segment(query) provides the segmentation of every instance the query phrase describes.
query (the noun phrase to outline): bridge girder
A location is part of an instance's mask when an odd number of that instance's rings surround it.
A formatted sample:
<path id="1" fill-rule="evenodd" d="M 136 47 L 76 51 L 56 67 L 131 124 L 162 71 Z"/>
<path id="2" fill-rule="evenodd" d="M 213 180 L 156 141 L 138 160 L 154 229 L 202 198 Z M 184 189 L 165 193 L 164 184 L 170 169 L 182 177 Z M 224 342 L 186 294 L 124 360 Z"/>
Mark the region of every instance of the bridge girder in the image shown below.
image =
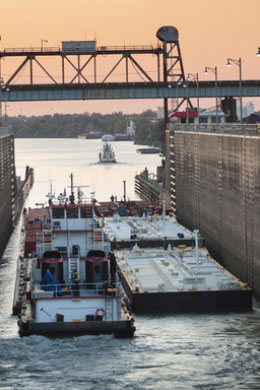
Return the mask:
<path id="1" fill-rule="evenodd" d="M 122 82 L 129 82 L 129 61 L 133 68 L 138 78 L 144 81 L 153 82 L 160 81 L 161 75 L 161 67 L 163 51 L 163 47 L 143 46 L 133 46 L 129 47 L 100 48 L 92 52 L 73 52 L 67 53 L 57 48 L 39 49 L 6 49 L 0 53 L 0 59 L 9 59 L 9 61 L 15 58 L 17 59 L 24 57 L 21 63 L 3 83 L 6 87 L 17 84 L 15 81 L 16 77 L 20 75 L 23 70 L 25 78 L 26 67 L 29 62 L 29 71 L 26 76 L 30 85 L 35 85 L 34 77 L 35 65 L 39 66 L 52 83 L 57 84 L 89 83 L 88 76 L 91 77 L 93 83 L 102 82 L 106 82 L 109 77 L 115 72 L 121 62 L 125 61 L 125 70 L 122 76 Z M 154 65 L 156 68 L 156 74 L 154 79 L 149 75 L 149 71 L 143 67 L 135 56 L 145 55 L 156 56 L 156 60 Z M 119 58 L 106 74 L 102 75 L 97 72 L 97 60 L 99 57 L 103 60 L 104 56 L 109 57 L 114 60 L 115 56 Z M 51 59 L 55 58 L 60 60 L 60 69 L 59 76 L 53 77 L 51 73 L 41 61 L 47 58 Z M 65 64 L 69 64 L 71 69 L 75 73 L 72 75 L 65 72 Z M 86 67 L 93 64 L 92 70 Z"/>
<path id="2" fill-rule="evenodd" d="M 133 83 L 130 82 L 126 83 L 106 83 L 54 84 L 33 84 L 9 85 L 8 88 L 2 87 L 2 101 L 11 102 L 34 101 L 83 100 L 103 100 L 126 99 L 164 99 L 169 98 L 180 99 L 187 99 L 187 88 L 180 87 L 176 82 L 159 82 Z M 215 85 L 215 81 L 200 81 L 198 89 L 195 82 L 189 82 L 188 95 L 190 99 L 197 98 L 197 90 L 200 98 L 215 98 L 216 94 Z M 239 81 L 225 81 L 218 81 L 218 97 L 239 97 Z M 242 97 L 260 97 L 260 80 L 245 80 L 242 84 Z"/>

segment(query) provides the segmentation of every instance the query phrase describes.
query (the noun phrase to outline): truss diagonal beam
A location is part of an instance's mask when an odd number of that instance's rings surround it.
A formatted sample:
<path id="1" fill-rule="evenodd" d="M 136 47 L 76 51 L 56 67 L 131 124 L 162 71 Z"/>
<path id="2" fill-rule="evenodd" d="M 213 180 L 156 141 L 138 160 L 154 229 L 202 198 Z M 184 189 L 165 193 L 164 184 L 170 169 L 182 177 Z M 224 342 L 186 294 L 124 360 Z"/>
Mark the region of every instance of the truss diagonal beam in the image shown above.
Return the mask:
<path id="1" fill-rule="evenodd" d="M 93 54 L 85 63 L 81 68 L 77 70 L 77 72 L 73 79 L 72 79 L 70 83 L 74 83 L 73 82 L 77 77 L 77 76 L 81 75 L 82 77 L 82 73 L 81 73 L 88 64 L 94 57 Z"/>
<path id="2" fill-rule="evenodd" d="M 111 70 L 106 76 L 103 80 L 102 83 L 104 83 L 113 72 L 121 62 L 123 60 L 124 56 L 122 56 Z"/>
<path id="3" fill-rule="evenodd" d="M 40 67 L 48 76 L 56 85 L 57 83 L 56 81 L 50 74 L 43 66 L 35 57 L 34 59 L 35 61 Z"/>
<path id="4" fill-rule="evenodd" d="M 8 80 L 5 84 L 5 86 L 8 86 L 11 82 L 21 70 L 26 64 L 30 59 L 30 57 L 26 57 L 25 59 L 13 74 Z"/>
<path id="5" fill-rule="evenodd" d="M 153 81 L 150 77 L 142 68 L 131 55 L 131 53 L 129 56 L 130 60 L 134 63 L 146 78 L 151 82 L 153 82 Z"/>
<path id="6" fill-rule="evenodd" d="M 76 73 L 76 78 L 79 74 L 79 69 L 77 68 L 76 67 L 69 59 L 67 56 L 64 56 L 65 59 L 66 57 L 66 59 L 74 69 L 75 70 L 77 74 Z M 89 83 L 85 76 L 82 74 L 79 75 L 84 79 L 86 83 Z M 74 79 L 74 77 L 70 82 L 69 84 L 72 84 Z"/>

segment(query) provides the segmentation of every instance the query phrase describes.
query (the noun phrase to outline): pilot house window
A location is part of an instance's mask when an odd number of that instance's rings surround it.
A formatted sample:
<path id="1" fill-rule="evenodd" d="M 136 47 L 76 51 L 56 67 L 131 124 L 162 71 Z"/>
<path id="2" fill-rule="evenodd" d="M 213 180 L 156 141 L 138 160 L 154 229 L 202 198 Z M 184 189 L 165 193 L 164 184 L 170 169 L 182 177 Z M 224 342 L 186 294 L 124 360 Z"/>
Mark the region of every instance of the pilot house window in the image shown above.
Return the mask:
<path id="1" fill-rule="evenodd" d="M 64 208 L 62 207 L 53 207 L 52 210 L 52 215 L 53 219 L 63 219 L 64 217 Z"/>
<path id="2" fill-rule="evenodd" d="M 72 206 L 68 208 L 67 217 L 68 218 L 78 218 L 78 207 L 76 207 Z"/>
<path id="3" fill-rule="evenodd" d="M 80 217 L 83 218 L 91 218 L 92 216 L 92 209 L 91 205 L 90 207 L 82 206 L 84 207 L 80 207 Z"/>

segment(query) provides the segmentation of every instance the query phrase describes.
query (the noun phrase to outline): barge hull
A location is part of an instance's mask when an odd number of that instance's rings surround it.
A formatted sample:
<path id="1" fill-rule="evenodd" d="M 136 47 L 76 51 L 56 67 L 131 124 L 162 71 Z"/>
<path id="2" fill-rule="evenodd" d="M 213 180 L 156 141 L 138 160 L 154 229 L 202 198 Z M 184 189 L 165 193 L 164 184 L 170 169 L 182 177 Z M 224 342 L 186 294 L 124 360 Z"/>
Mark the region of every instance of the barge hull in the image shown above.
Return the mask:
<path id="1" fill-rule="evenodd" d="M 140 294 L 127 291 L 133 312 L 140 314 L 165 313 L 202 313 L 245 312 L 252 310 L 252 300 L 251 291 L 249 290 L 235 291 L 194 291 L 190 292 L 144 293 Z"/>
<path id="2" fill-rule="evenodd" d="M 133 324 L 133 320 L 125 321 L 101 321 L 73 322 L 52 322 L 48 323 L 24 322 L 20 320 L 18 324 L 19 324 L 19 332 L 20 336 L 40 335 L 52 337 L 90 335 L 109 334 L 113 334 L 118 337 L 133 337 L 134 332 L 135 328 Z"/>

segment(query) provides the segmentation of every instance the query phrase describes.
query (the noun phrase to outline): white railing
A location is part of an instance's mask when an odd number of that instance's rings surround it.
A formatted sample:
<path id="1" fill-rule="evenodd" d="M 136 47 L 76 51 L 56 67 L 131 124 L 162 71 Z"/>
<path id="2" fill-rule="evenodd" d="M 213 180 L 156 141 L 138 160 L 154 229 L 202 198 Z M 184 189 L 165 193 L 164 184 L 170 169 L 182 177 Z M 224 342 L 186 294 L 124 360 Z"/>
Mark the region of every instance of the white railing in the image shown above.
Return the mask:
<path id="1" fill-rule="evenodd" d="M 122 295 L 122 291 L 121 284 L 118 282 L 113 283 L 109 282 L 91 283 L 76 283 L 74 282 L 62 284 L 54 281 L 52 284 L 42 284 L 31 282 L 31 298 L 58 297 L 71 297 L 94 296 L 99 296 L 104 295 L 109 296 L 118 295 Z"/>
<path id="2" fill-rule="evenodd" d="M 170 124 L 170 130 L 179 131 L 193 132 L 197 132 L 210 133 L 239 135 L 248 136 L 260 136 L 260 126 L 257 124 L 244 124 L 234 123 L 212 124 L 176 124 Z"/>

